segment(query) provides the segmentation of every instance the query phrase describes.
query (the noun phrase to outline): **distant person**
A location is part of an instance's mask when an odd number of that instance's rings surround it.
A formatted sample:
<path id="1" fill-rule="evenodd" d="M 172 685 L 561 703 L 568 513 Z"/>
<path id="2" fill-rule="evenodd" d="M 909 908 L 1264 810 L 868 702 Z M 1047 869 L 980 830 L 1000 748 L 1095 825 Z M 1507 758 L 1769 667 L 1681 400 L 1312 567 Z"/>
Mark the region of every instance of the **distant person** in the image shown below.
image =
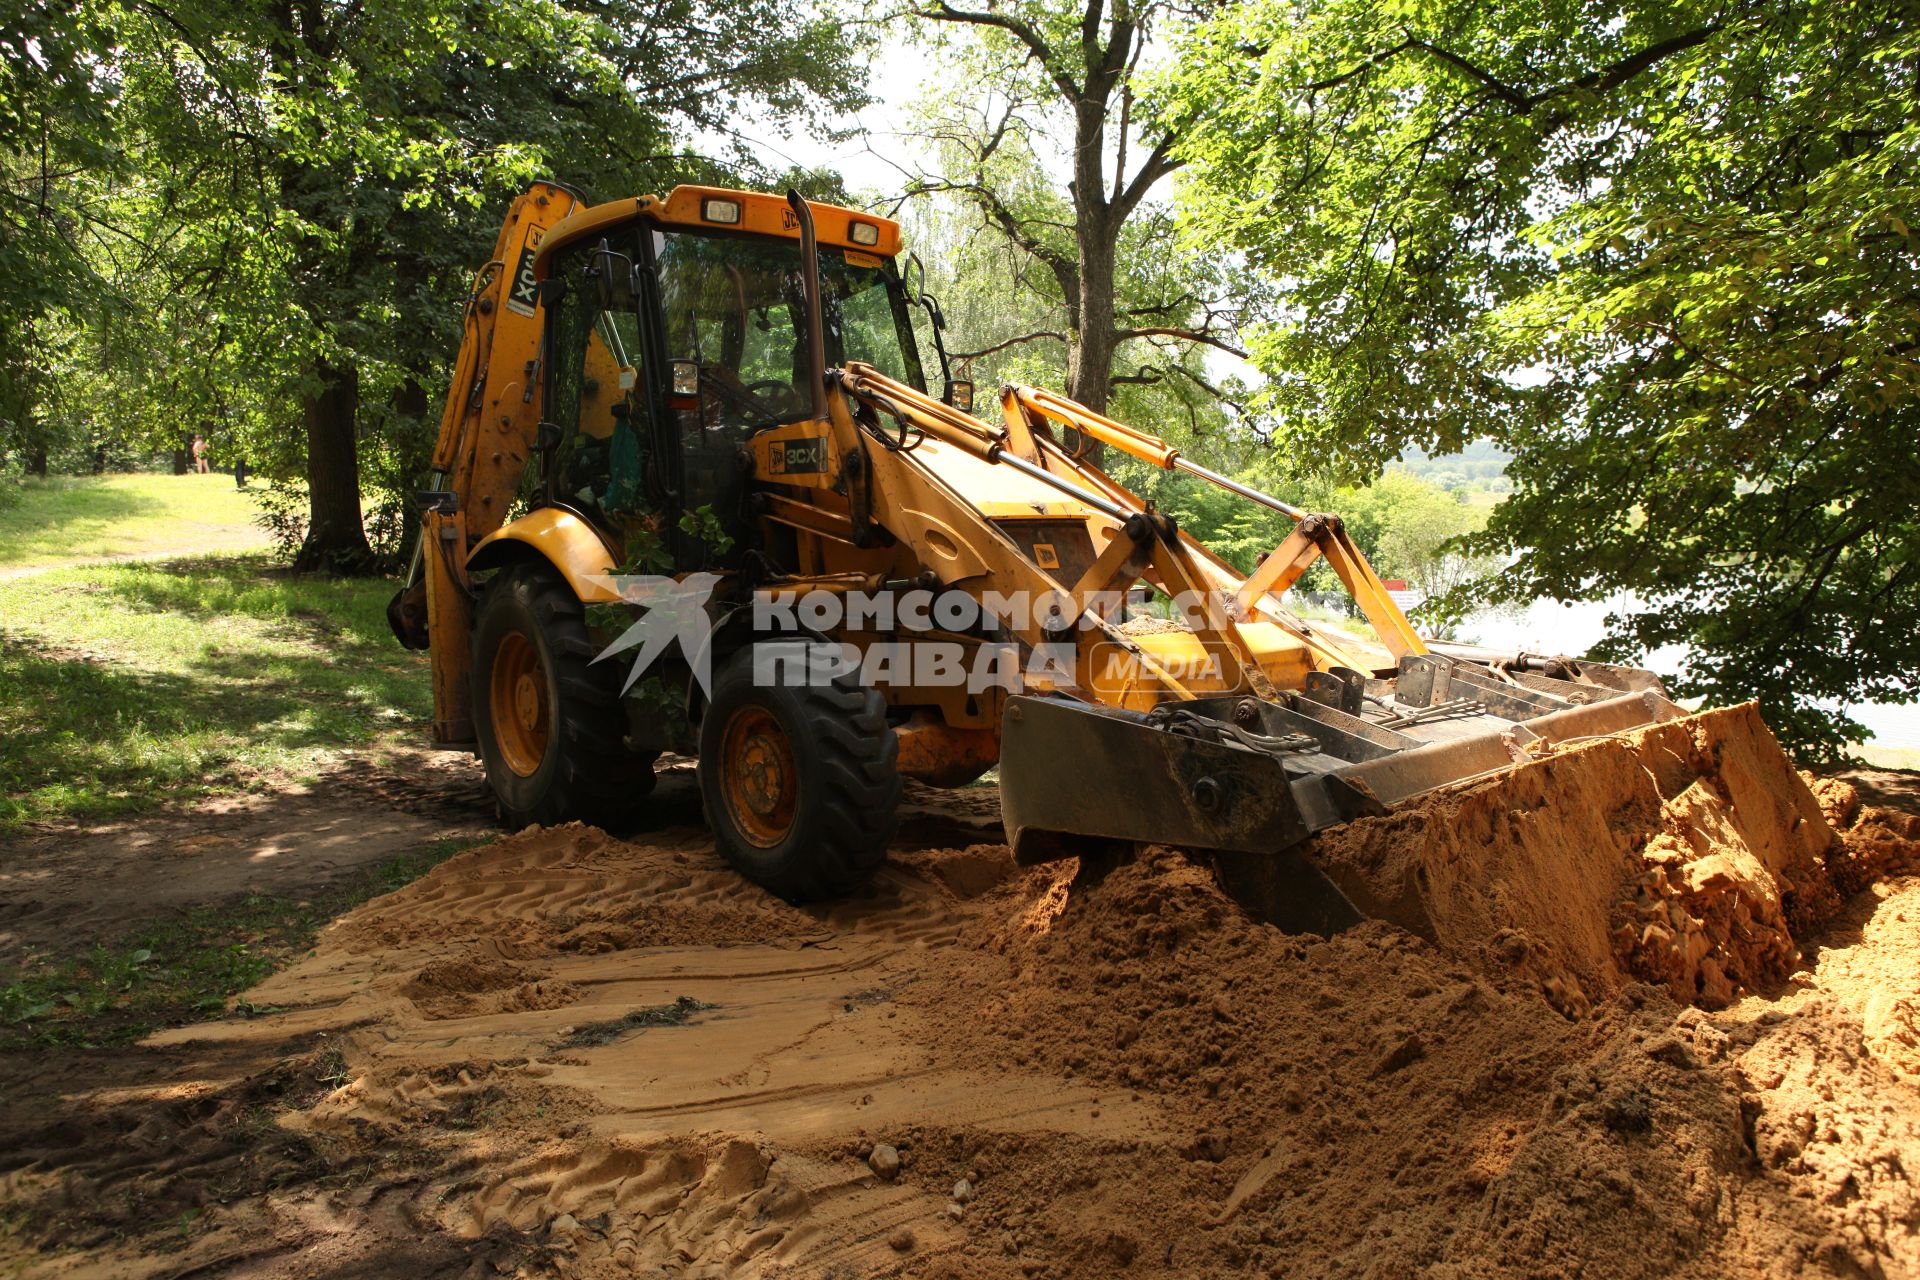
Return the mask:
<path id="1" fill-rule="evenodd" d="M 234 475 L 237 488 L 242 489 L 247 488 L 247 476 L 248 466 L 245 458 L 239 458 L 234 465 Z"/>
<path id="2" fill-rule="evenodd" d="M 194 462 L 194 469 L 197 474 L 210 474 L 210 467 L 207 455 L 207 447 L 203 436 L 197 434 L 192 438 L 191 451 Z"/>

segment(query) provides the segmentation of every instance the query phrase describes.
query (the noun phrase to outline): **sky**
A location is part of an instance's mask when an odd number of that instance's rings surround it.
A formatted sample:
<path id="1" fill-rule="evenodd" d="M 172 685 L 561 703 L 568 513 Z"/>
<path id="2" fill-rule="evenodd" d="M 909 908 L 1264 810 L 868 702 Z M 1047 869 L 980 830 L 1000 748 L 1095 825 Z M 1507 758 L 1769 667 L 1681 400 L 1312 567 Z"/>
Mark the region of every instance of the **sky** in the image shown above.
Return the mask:
<path id="1" fill-rule="evenodd" d="M 894 38 L 881 45 L 870 64 L 869 91 L 876 101 L 857 115 L 838 114 L 830 124 L 834 132 L 862 129 L 865 135 L 835 141 L 803 131 L 789 136 L 763 117 L 741 116 L 734 123 L 735 138 L 708 139 L 709 146 L 716 151 L 728 141 L 744 141 L 768 164 L 837 169 L 854 192 L 897 193 L 903 185 L 902 167 L 911 170 L 917 159 L 913 148 L 892 132 L 923 88 L 930 55 L 925 49 Z"/>

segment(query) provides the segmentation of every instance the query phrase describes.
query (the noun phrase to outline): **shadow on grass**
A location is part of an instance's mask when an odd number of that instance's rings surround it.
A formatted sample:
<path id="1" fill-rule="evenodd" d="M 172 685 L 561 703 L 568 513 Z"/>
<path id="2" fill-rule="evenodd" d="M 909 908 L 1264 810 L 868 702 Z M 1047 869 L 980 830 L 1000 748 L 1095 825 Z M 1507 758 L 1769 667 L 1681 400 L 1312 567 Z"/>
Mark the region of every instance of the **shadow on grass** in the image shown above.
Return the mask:
<path id="1" fill-rule="evenodd" d="M 350 685 L 320 690 L 302 682 L 298 665 L 233 656 L 195 663 L 181 673 L 154 672 L 56 657 L 9 638 L 0 638 L 0 813 L 0 834 L 17 823 L 61 816 L 101 816 L 138 809 L 157 801 L 233 780 L 231 769 L 270 750 L 294 752 L 367 740 L 395 719 L 387 713 L 399 704 L 419 715 L 419 672 L 362 670 Z"/>
<path id="2" fill-rule="evenodd" d="M 196 562 L 193 572 L 105 570 L 83 587 L 93 601 L 152 615 L 144 644 L 164 654 L 177 627 L 177 669 L 96 661 L 46 644 L 0 633 L 0 837 L 24 823 L 125 813 L 234 782 L 249 769 L 297 766 L 315 750 L 367 742 L 389 727 L 422 720 L 431 712 L 428 676 L 420 657 L 400 650 L 386 634 L 380 606 L 389 585 L 269 577 L 243 562 Z M 266 624 L 237 629 L 224 625 L 235 616 Z"/>

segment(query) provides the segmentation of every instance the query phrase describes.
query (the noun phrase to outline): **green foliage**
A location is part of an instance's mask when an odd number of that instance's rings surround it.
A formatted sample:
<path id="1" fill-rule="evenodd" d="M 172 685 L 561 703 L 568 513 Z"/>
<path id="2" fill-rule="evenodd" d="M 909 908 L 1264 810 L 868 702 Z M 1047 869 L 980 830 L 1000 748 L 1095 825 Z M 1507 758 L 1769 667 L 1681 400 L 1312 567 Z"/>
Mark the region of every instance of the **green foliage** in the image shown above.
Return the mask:
<path id="1" fill-rule="evenodd" d="M 344 421 L 360 458 L 345 484 L 368 488 L 375 539 L 397 550 L 414 518 L 407 496 L 425 471 L 447 373 L 460 341 L 460 308 L 510 197 L 536 177 L 557 176 L 596 201 L 737 170 L 742 156 L 700 157 L 683 140 L 719 132 L 744 107 L 801 123 L 861 101 L 860 41 L 815 12 L 765 0 L 675 0 L 671 3 L 411 0 L 375 5 L 286 6 L 249 0 L 194 0 L 166 7 L 37 0 L 19 29 L 0 29 L 0 69 L 10 90 L 0 127 L 0 452 L 33 462 L 59 447 L 177 449 L 194 430 L 207 433 L 218 457 L 246 456 L 262 477 L 302 499 L 316 421 Z M 311 534 L 296 514 L 286 531 Z"/>
<path id="2" fill-rule="evenodd" d="M 1812 755 L 1832 754 L 1864 731 L 1830 703 L 1912 700 L 1920 690 L 1920 568 L 1913 555 L 1919 506 L 1920 256 L 1911 219 L 1920 191 L 1920 28 L 1909 5 L 1830 0 L 1788 4 L 1521 5 L 1492 0 L 1385 6 L 1338 0 L 1303 7 L 1256 0 L 1227 10 L 1164 85 L 1165 109 L 1185 122 L 1196 234 L 1235 247 L 1280 287 L 1253 355 L 1271 378 L 1265 402 L 1283 446 L 1363 477 L 1409 446 L 1450 453 L 1483 436 L 1511 454 L 1511 492 L 1472 545 L 1517 563 L 1471 591 L 1474 600 L 1629 598 L 1604 651 L 1629 660 L 1668 643 L 1691 649 L 1674 690 L 1718 703 L 1756 696 L 1781 735 Z"/>
<path id="3" fill-rule="evenodd" d="M 727 533 L 721 520 L 708 503 L 684 512 L 678 520 L 678 528 L 689 538 L 701 547 L 708 565 L 718 563 L 734 545 L 734 539 Z"/>
<path id="4" fill-rule="evenodd" d="M 49 366 L 65 353 L 63 327 L 68 307 L 97 288 L 97 270 L 81 247 L 91 220 L 98 217 L 101 182 L 96 175 L 113 169 L 117 162 L 104 123 L 105 79 L 100 60 L 110 41 L 105 8 L 73 0 L 29 0 L 0 24 L 0 464 L 10 460 L 44 475 L 50 456 L 68 440 L 58 418 L 48 410 Z"/>

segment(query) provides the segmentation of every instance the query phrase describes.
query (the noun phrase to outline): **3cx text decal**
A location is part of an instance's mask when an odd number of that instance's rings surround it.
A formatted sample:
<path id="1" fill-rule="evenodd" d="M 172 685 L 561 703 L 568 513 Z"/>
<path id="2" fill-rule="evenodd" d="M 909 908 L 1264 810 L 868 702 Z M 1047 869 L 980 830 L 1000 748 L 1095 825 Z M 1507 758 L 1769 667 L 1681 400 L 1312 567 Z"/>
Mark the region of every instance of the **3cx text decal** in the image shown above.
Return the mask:
<path id="1" fill-rule="evenodd" d="M 535 254 L 543 235 L 542 231 L 536 227 L 529 236 L 520 253 L 514 276 L 510 284 L 506 305 L 511 310 L 519 314 L 530 317 L 534 315 L 537 298 L 537 282 L 534 272 Z"/>

